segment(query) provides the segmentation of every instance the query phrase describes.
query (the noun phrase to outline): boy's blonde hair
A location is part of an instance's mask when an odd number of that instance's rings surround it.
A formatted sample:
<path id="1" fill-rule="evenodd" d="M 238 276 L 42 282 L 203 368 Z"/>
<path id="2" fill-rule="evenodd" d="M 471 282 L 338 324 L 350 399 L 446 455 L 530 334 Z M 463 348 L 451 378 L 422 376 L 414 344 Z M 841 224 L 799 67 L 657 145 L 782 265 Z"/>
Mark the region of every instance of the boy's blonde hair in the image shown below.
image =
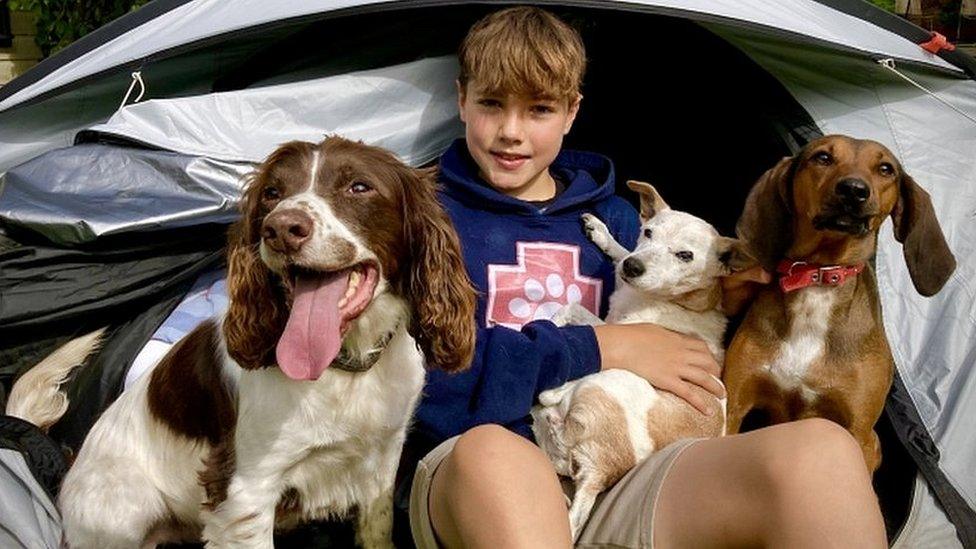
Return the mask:
<path id="1" fill-rule="evenodd" d="M 522 6 L 505 9 L 486 16 L 472 26 L 459 49 L 460 73 L 458 78 L 462 91 L 466 91 L 469 82 L 475 79 L 488 93 L 511 94 L 562 100 L 572 103 L 579 97 L 586 64 L 586 57 L 582 40 L 576 31 L 551 13 L 535 7 Z"/>

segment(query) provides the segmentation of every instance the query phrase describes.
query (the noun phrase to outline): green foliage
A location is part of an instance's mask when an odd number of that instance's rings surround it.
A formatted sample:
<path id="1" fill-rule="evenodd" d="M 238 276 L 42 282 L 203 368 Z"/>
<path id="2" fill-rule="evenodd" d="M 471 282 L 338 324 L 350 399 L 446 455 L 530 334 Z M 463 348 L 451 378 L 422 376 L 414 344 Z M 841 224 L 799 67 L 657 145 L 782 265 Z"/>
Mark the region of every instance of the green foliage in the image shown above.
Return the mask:
<path id="1" fill-rule="evenodd" d="M 868 0 L 873 4 L 877 6 L 890 12 L 895 12 L 895 0 Z"/>
<path id="2" fill-rule="evenodd" d="M 146 4 L 150 0 L 10 0 L 9 5 L 10 9 L 32 11 L 38 14 L 36 41 L 45 57 L 59 50 L 92 31 L 117 18 Z"/>

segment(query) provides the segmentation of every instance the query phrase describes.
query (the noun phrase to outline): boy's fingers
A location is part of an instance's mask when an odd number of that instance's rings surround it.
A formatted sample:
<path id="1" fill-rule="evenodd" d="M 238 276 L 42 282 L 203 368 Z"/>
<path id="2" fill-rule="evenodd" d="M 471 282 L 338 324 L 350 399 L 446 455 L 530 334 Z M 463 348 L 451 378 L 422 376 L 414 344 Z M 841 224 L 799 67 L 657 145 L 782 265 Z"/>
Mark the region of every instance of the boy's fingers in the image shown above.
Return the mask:
<path id="1" fill-rule="evenodd" d="M 735 273 L 726 278 L 739 282 L 753 282 L 763 284 L 768 284 L 772 279 L 772 275 L 760 266 L 757 266 Z"/>
<path id="2" fill-rule="evenodd" d="M 712 411 L 708 408 L 707 404 L 700 394 L 693 389 L 691 384 L 687 383 L 681 383 L 671 390 L 672 393 L 686 401 L 700 412 L 706 415 L 711 415 Z"/>
<path id="3" fill-rule="evenodd" d="M 711 353 L 708 349 L 707 344 L 702 340 L 696 337 L 690 336 L 684 336 L 687 349 L 698 352 Z"/>
<path id="4" fill-rule="evenodd" d="M 686 360 L 687 364 L 704 370 L 708 373 L 716 377 L 721 377 L 721 366 L 716 360 L 709 350 L 706 348 L 699 351 L 689 353 Z"/>
<path id="5" fill-rule="evenodd" d="M 702 369 L 698 368 L 690 368 L 681 376 L 685 380 L 695 384 L 719 398 L 725 398 L 725 389 L 722 383 L 716 377 Z"/>

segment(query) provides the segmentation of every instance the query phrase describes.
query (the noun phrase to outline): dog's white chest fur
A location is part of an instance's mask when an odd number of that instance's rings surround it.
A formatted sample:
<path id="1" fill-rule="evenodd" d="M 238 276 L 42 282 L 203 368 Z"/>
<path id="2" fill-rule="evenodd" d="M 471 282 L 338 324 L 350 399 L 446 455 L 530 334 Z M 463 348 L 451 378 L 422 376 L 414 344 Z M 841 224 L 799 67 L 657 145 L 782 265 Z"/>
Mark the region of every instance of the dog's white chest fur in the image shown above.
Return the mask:
<path id="1" fill-rule="evenodd" d="M 829 324 L 836 298 L 834 288 L 824 287 L 811 287 L 797 290 L 797 295 L 788 305 L 789 326 L 787 336 L 781 344 L 774 360 L 765 367 L 780 386 L 786 388 L 805 388 L 803 382 L 811 366 L 823 360 Z M 808 396 L 809 389 L 803 392 Z"/>

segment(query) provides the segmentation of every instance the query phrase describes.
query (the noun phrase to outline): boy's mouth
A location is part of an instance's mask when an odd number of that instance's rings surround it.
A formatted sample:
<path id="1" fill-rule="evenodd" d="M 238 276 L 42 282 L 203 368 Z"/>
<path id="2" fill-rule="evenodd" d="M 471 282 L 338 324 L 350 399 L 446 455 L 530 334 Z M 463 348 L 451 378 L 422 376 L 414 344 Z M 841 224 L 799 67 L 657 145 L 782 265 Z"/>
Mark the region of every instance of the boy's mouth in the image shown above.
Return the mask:
<path id="1" fill-rule="evenodd" d="M 531 156 L 518 154 L 501 152 L 502 151 L 490 151 L 491 155 L 502 168 L 512 170 L 520 168 Z"/>

